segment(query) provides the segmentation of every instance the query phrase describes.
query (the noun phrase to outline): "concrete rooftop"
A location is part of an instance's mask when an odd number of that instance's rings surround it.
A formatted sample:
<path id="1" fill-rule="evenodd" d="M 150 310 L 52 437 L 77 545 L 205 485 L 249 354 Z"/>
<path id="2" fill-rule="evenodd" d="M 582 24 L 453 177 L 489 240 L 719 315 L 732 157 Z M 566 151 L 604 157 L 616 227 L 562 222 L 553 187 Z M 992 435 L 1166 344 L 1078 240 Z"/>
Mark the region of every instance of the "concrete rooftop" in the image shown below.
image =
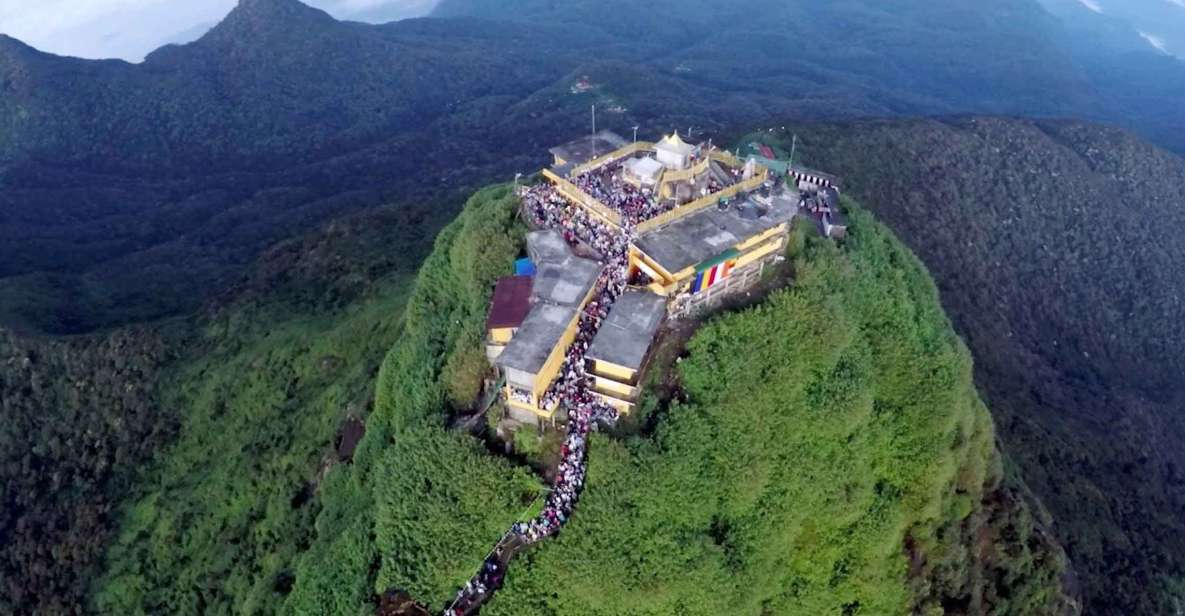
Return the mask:
<path id="1" fill-rule="evenodd" d="M 595 283 L 603 268 L 599 263 L 575 256 L 559 232 L 549 230 L 529 233 L 527 237 L 527 252 L 537 267 L 532 294 L 533 301 L 577 307 Z"/>
<path id="2" fill-rule="evenodd" d="M 572 307 L 578 307 L 596 281 L 602 270 L 602 266 L 593 261 L 573 256 L 558 263 L 545 263 L 538 266 L 532 294 L 536 301 Z"/>
<path id="3" fill-rule="evenodd" d="M 499 367 L 519 370 L 533 375 L 540 371 L 567 328 L 575 318 L 578 312 L 576 308 L 539 303 L 534 306 L 515 335 L 495 362 Z"/>
<path id="4" fill-rule="evenodd" d="M 528 257 L 538 265 L 547 262 L 561 262 L 573 253 L 559 232 L 554 230 L 543 230 L 528 233 L 526 238 Z"/>
<path id="5" fill-rule="evenodd" d="M 586 354 L 590 359 L 604 361 L 635 370 L 639 369 L 662 321 L 666 307 L 666 298 L 649 292 L 629 289 L 618 298 Z"/>
<path id="6" fill-rule="evenodd" d="M 750 200 L 740 203 L 734 201 L 724 210 L 711 206 L 641 235 L 635 243 L 638 248 L 672 274 L 721 254 L 748 239 L 792 219 L 797 208 L 797 201 L 786 194 L 773 196 L 770 206 L 758 205 Z M 743 208 L 759 208 L 747 211 Z"/>
<path id="7" fill-rule="evenodd" d="M 571 164 L 577 165 L 609 153 L 626 145 L 625 139 L 615 133 L 606 130 L 599 132 L 592 136 L 587 136 L 551 149 L 550 152 Z"/>

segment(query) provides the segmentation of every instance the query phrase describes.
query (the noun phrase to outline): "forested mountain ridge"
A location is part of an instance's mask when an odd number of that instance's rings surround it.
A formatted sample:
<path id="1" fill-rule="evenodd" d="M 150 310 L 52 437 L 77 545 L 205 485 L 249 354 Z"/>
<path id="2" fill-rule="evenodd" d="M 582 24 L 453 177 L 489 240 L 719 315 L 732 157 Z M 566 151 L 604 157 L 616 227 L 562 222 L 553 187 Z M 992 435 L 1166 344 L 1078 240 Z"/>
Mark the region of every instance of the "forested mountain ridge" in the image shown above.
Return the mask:
<path id="1" fill-rule="evenodd" d="M 314 496 L 319 469 L 335 459 L 334 439 L 345 417 L 365 418 L 374 372 L 398 328 L 410 272 L 429 249 L 428 240 L 444 223 L 440 210 L 388 206 L 340 218 L 313 233 L 284 242 L 263 254 L 235 284 L 193 317 L 64 339 L 18 336 L 0 330 L 0 555 L 0 612 L 15 614 L 95 614 L 92 587 L 101 575 L 104 552 L 131 552 L 129 560 L 194 591 L 189 596 L 214 606 L 220 588 L 249 603 L 253 595 L 245 573 L 263 571 L 269 579 L 289 564 L 320 505 Z M 152 598 L 178 590 L 152 578 Z M 137 535 L 137 528 L 150 522 L 160 527 L 152 537 Z M 168 548 L 148 554 L 140 551 L 159 539 Z M 132 538 L 121 548 L 119 531 L 124 527 Z M 192 602 L 177 602 L 178 609 L 197 611 Z"/>
<path id="2" fill-rule="evenodd" d="M 271 245 L 342 214 L 374 205 L 435 199 L 456 203 L 479 185 L 538 167 L 547 147 L 583 132 L 590 103 L 602 105 L 602 125 L 623 130 L 636 124 L 657 132 L 690 125 L 708 133 L 772 118 L 966 113 L 1072 115 L 1125 123 L 1169 144 L 1185 125 L 1178 99 L 1185 90 L 1185 67 L 1158 54 L 1087 53 L 1068 47 L 1058 22 L 1031 0 L 996 3 L 851 0 L 843 3 L 761 2 L 741 7 L 727 3 L 665 3 L 649 14 L 604 2 L 444 2 L 434 17 L 379 25 L 339 22 L 294 0 L 243 0 L 220 25 L 192 44 L 163 47 L 138 66 L 119 61 L 86 61 L 43 54 L 5 36 L 0 40 L 0 323 L 24 331 L 72 334 L 191 311 Z M 568 87 L 586 73 L 598 87 L 576 95 Z"/>
<path id="3" fill-rule="evenodd" d="M 594 437 L 588 485 L 570 525 L 559 536 L 515 560 L 505 587 L 485 609 L 504 614 L 829 613 L 1077 613 L 1060 548 L 1048 540 L 1013 479 L 1004 481 L 988 415 L 971 388 L 969 358 L 945 322 L 924 269 L 868 216 L 852 210 L 858 232 L 843 251 L 812 237 L 813 227 L 803 224 L 794 246 L 796 281 L 753 308 L 712 318 L 684 349 L 678 343 L 652 368 L 657 381 L 680 382 L 677 400 L 652 390 L 639 422 L 654 429 Z M 409 301 L 404 337 L 390 350 L 376 386 L 375 408 L 353 466 L 337 468 L 327 480 L 316 538 L 298 567 L 284 613 L 351 612 L 373 592 L 402 588 L 432 609 L 443 607 L 489 550 L 489 544 L 538 491 L 472 437 L 445 429 L 443 419 L 477 393 L 466 373 L 483 369 L 481 329 L 492 283 L 521 250 L 523 231 L 507 186 L 478 192 L 459 219 L 441 234 Z"/>
<path id="4" fill-rule="evenodd" d="M 976 357 L 976 381 L 996 419 L 1004 450 L 1019 464 L 1022 474 L 1054 514 L 1055 528 L 1083 580 L 1091 614 L 1169 614 L 1180 601 L 1185 549 L 1185 459 L 1178 444 L 1185 435 L 1185 388 L 1179 376 L 1185 371 L 1185 273 L 1179 265 L 1185 257 L 1185 161 L 1121 131 L 1078 123 L 969 118 L 945 121 L 861 122 L 845 125 L 787 127 L 801 136 L 797 146 L 810 163 L 845 174 L 850 187 L 928 263 L 952 319 Z M 790 135 L 775 139 L 788 149 Z"/>
<path id="5" fill-rule="evenodd" d="M 462 291 L 412 296 L 409 287 L 437 232 L 476 187 L 542 166 L 549 147 L 585 132 L 589 105 L 598 104 L 600 126 L 657 132 L 688 128 L 723 145 L 736 126 L 781 126 L 785 119 L 980 112 L 1085 116 L 1123 123 L 1180 150 L 1185 76 L 1178 60 L 1131 49 L 1121 54 L 1069 46 L 1049 16 L 1023 0 L 998 3 L 852 0 L 834 3 L 660 3 L 652 14 L 620 2 L 446 1 L 437 17 L 377 26 L 338 22 L 293 0 L 243 0 L 225 22 L 194 44 L 162 48 L 141 65 L 53 57 L 0 35 L 0 324 L 21 332 L 0 337 L 4 411 L 3 589 L 0 612 L 357 612 L 376 592 L 402 585 L 427 602 L 451 592 L 537 483 L 522 467 L 491 458 L 482 444 L 441 429 L 436 423 L 480 383 L 480 328 L 492 274 L 507 270 L 517 233 L 498 188 L 478 195 L 461 221 L 442 236 L 419 285 Z M 834 172 L 929 265 L 957 328 L 975 352 L 977 385 L 995 416 L 1002 448 L 1018 466 L 1006 480 L 979 402 L 960 372 L 942 391 L 936 417 L 892 424 L 953 448 L 908 468 L 934 470 L 910 498 L 895 483 L 835 482 L 817 496 L 877 504 L 857 544 L 829 543 L 789 569 L 754 566 L 780 558 L 753 543 L 754 504 L 780 498 L 777 485 L 757 482 L 735 508 L 710 500 L 688 504 L 677 528 L 701 540 L 689 562 L 664 524 L 639 539 L 676 545 L 650 562 L 670 583 L 792 571 L 784 586 L 715 587 L 738 605 L 788 605 L 803 596 L 834 609 L 827 584 L 877 607 L 891 602 L 954 612 L 990 605 L 1017 614 L 1068 602 L 1075 592 L 1055 539 L 1067 545 L 1093 613 L 1160 613 L 1185 600 L 1181 439 L 1181 209 L 1185 185 L 1180 159 L 1120 131 L 1079 124 L 971 119 L 816 125 L 799 129 L 807 162 Z M 847 428 L 890 420 L 842 396 L 900 385 L 865 348 L 878 338 L 860 288 L 932 317 L 902 327 L 901 347 L 936 341 L 913 358 L 948 376 L 965 362 L 913 261 L 876 231 L 858 256 L 812 251 L 821 280 L 858 284 L 841 292 L 819 286 L 710 326 L 684 374 L 703 402 L 656 441 L 602 447 L 605 487 L 586 523 L 633 537 L 614 523 L 666 493 L 674 501 L 733 470 L 655 454 L 659 445 L 732 457 L 696 440 L 697 426 L 727 424 L 738 392 L 703 379 L 707 367 L 729 366 L 754 333 L 782 327 L 787 306 L 840 307 L 853 333 L 841 362 L 769 352 L 770 373 L 818 360 L 815 388 L 762 390 L 776 412 L 833 401 L 849 410 Z M 588 570 L 570 568 L 559 545 L 528 561 L 498 611 L 584 608 L 603 593 Z M 335 434 L 344 417 L 366 415 L 377 366 L 392 347 L 377 387 L 378 407 L 352 469 L 333 467 Z M 618 590 L 665 614 L 680 602 L 632 574 Z M 654 462 L 669 491 L 636 491 L 633 454 Z M 593 533 L 566 540 L 609 568 L 623 564 Z M 419 503 L 403 497 L 423 488 L 407 465 L 452 486 Z M 900 451 L 863 440 L 870 478 Z M 743 406 L 757 429 L 737 442 L 787 436 Z M 753 461 L 773 476 L 785 472 L 784 459 L 761 452 Z M 1051 537 L 1040 505 L 1025 496 L 1026 481 L 1055 514 Z M 778 540 L 801 548 L 819 527 L 799 519 L 803 534 Z M 946 543 L 898 542 L 903 527 Z M 405 340 L 405 305 L 422 333 Z M 95 332 L 65 341 L 26 334 Z M 555 584 L 583 590 L 560 599 L 549 594 Z M 851 520 L 820 505 L 826 522 Z M 957 416 L 960 438 L 942 430 Z M 571 91 L 587 75 L 591 91 Z"/>
<path id="6" fill-rule="evenodd" d="M 478 439 L 444 428 L 446 416 L 473 398 L 485 362 L 479 339 L 492 281 L 509 267 L 523 240 L 507 187 L 476 194 L 460 219 L 441 233 L 409 293 L 406 263 L 422 259 L 388 241 L 402 232 L 406 246 L 432 234 L 433 217 L 418 223 L 401 208 L 343 220 L 268 253 L 236 289 L 198 321 L 116 333 L 112 339 L 155 341 L 153 349 L 170 351 L 144 376 L 138 346 L 119 343 L 119 364 L 137 367 L 131 378 L 97 379 L 88 374 L 103 362 L 84 362 L 64 380 L 47 360 L 4 381 L 6 412 L 49 421 L 62 436 L 46 440 L 45 450 L 70 457 L 87 450 L 54 445 L 88 438 L 106 449 L 124 442 L 123 466 L 107 480 L 81 480 L 74 492 L 31 492 L 20 487 L 75 466 L 5 466 L 5 497 L 22 499 L 4 510 L 26 518 L 7 539 L 4 577 L 11 612 L 356 613 L 389 586 L 408 589 L 429 605 L 448 595 L 539 486 L 525 468 L 494 455 Z M 1001 465 L 988 415 L 970 387 L 968 355 L 949 331 L 923 269 L 868 216 L 852 212 L 861 228 L 852 256 L 799 230 L 795 244 L 800 291 L 782 291 L 764 307 L 727 316 L 695 339 L 681 367 L 655 368 L 687 379 L 685 401 L 652 399 L 647 411 L 661 428 L 655 436 L 598 438 L 588 500 L 562 543 L 528 557 L 493 611 L 593 610 L 589 601 L 642 601 L 653 614 L 725 604 L 736 614 L 761 603 L 813 615 L 820 606 L 859 605 L 903 614 L 912 609 L 961 613 L 1076 613 L 1073 585 L 1061 550 L 1044 530 L 1050 521 Z M 743 491 L 680 507 L 679 537 L 696 536 L 699 554 L 646 550 L 646 572 L 671 584 L 709 584 L 716 598 L 702 604 L 685 603 L 691 589 L 625 585 L 617 598 L 584 591 L 622 563 L 596 539 L 642 533 L 664 545 L 672 541 L 662 502 L 702 494 L 711 484 Z M 105 413 L 104 396 L 131 397 L 156 414 L 137 423 L 166 437 L 139 439 L 65 418 Z M 737 408 L 736 391 L 757 392 L 735 354 L 757 332 L 765 342 L 769 365 L 756 373 L 785 370 L 798 374 Z M 366 416 L 367 433 L 349 465 L 335 465 L 334 437 L 342 419 Z M 689 462 L 723 457 L 696 452 L 713 433 L 740 460 L 692 474 Z M 89 381 L 95 394 L 63 405 L 35 384 Z M 571 549 L 598 559 L 594 579 L 560 564 Z M 41 444 L 20 440 L 23 424 L 10 424 L 12 455 L 35 455 Z M 703 377 L 720 365 L 733 365 L 732 389 L 720 391 Z M 899 328 L 857 323 L 886 318 L 886 302 L 903 308 Z M 30 522 L 40 519 L 72 532 L 41 535 Z M 73 560 L 31 560 L 29 548 L 48 554 L 78 554 Z M 622 506 L 651 511 L 642 518 L 614 513 Z M 739 469 L 749 478 L 757 467 L 765 480 L 728 480 Z M 777 566 L 765 561 L 785 552 L 801 556 Z M 553 583 L 575 592 L 548 600 Z M 80 474 L 98 471 L 84 456 L 77 461 Z M 898 331 L 896 342 L 879 339 L 876 331 Z M 777 499 L 793 485 L 794 507 Z M 627 449 L 650 461 L 635 469 Z M 788 433 L 799 445 L 779 454 Z M 841 472 L 843 480 L 822 480 L 820 473 Z M 39 509 L 65 516 L 41 519 Z M 68 507 L 71 497 L 90 507 Z"/>

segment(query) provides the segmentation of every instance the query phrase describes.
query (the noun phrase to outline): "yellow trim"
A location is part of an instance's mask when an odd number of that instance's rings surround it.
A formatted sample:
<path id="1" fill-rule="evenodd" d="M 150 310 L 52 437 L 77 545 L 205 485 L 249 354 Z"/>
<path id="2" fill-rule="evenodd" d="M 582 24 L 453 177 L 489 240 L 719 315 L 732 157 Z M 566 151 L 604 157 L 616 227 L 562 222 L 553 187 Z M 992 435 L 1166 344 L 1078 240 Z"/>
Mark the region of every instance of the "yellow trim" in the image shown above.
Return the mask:
<path id="1" fill-rule="evenodd" d="M 599 376 L 595 377 L 595 388 L 601 391 L 608 392 L 624 400 L 629 401 L 633 400 L 636 396 L 638 392 L 638 388 L 607 378 Z"/>
<path id="2" fill-rule="evenodd" d="M 767 230 L 744 241 L 736 246 L 737 250 L 743 252 L 766 241 L 768 239 L 785 233 L 787 225 L 784 223 Z"/>
<path id="3" fill-rule="evenodd" d="M 768 178 L 769 170 L 760 165 L 756 165 L 757 173 L 751 178 L 717 192 L 680 206 L 656 217 L 636 225 L 636 233 L 641 234 L 665 225 L 714 205 L 722 198 L 730 198 L 743 191 L 751 191 L 762 185 Z"/>
<path id="4" fill-rule="evenodd" d="M 613 406 L 623 415 L 629 415 L 632 411 L 636 404 L 632 402 L 620 399 L 602 392 L 593 391 L 593 394 L 599 397 L 605 402 Z"/>
<path id="5" fill-rule="evenodd" d="M 664 174 L 662 181 L 663 184 L 689 180 L 699 175 L 707 172 L 710 162 L 710 158 L 704 158 L 704 159 L 685 170 L 667 170 Z"/>
<path id="6" fill-rule="evenodd" d="M 555 415 L 555 411 L 548 412 L 534 405 L 524 403 L 508 398 L 507 399 L 508 406 L 518 409 L 528 411 L 545 420 L 551 420 Z"/>
<path id="7" fill-rule="evenodd" d="M 631 369 L 611 362 L 590 358 L 594 360 L 593 372 L 597 374 L 608 378 L 612 378 L 622 382 L 628 383 L 632 381 L 636 375 L 636 370 Z"/>
<path id="8" fill-rule="evenodd" d="M 658 295 L 666 297 L 670 294 L 667 288 L 658 282 L 653 282 L 645 288 Z"/>
<path id="9" fill-rule="evenodd" d="M 674 276 L 654 260 L 635 246 L 631 244 L 629 253 L 633 265 L 647 273 L 647 275 L 666 285 L 675 280 Z"/>
<path id="10" fill-rule="evenodd" d="M 576 167 L 571 171 L 571 175 L 576 176 L 597 168 L 615 160 L 628 157 L 642 150 L 653 150 L 655 143 L 641 141 L 626 145 L 612 152 L 586 162 Z"/>
<path id="11" fill-rule="evenodd" d="M 782 248 L 784 242 L 782 237 L 779 237 L 752 251 L 745 254 L 738 258 L 735 267 L 739 269 L 759 260 L 770 254 L 775 252 Z"/>
<path id="12" fill-rule="evenodd" d="M 589 195 L 572 183 L 549 170 L 544 170 L 543 175 L 555 185 L 557 190 L 561 195 L 584 208 L 601 219 L 618 228 L 622 227 L 622 221 L 620 215 Z"/>
<path id="13" fill-rule="evenodd" d="M 489 330 L 490 341 L 502 345 L 508 344 L 511 340 L 515 331 L 515 328 L 496 328 Z"/>

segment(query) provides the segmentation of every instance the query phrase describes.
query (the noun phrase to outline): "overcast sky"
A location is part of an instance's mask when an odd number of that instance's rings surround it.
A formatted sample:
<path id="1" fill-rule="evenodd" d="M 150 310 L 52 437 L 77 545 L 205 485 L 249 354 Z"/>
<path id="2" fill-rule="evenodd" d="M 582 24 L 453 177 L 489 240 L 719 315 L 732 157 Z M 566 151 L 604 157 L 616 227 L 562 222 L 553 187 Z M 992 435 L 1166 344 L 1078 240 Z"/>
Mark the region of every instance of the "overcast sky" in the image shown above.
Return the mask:
<path id="1" fill-rule="evenodd" d="M 0 0 L 0 33 L 7 34 L 41 50 L 57 54 L 91 58 L 120 58 L 139 62 L 149 52 L 163 44 L 187 42 L 197 38 L 220 20 L 237 4 L 237 0 Z M 381 22 L 426 14 L 438 0 L 303 0 L 307 4 L 321 8 L 341 19 Z"/>

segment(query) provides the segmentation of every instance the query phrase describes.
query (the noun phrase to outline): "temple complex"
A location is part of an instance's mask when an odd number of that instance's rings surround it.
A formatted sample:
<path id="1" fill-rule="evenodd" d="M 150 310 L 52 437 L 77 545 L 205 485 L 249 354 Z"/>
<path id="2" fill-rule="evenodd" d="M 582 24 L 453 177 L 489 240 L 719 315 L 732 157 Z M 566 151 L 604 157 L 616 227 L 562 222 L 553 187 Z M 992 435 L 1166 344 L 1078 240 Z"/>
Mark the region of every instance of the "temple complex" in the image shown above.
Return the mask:
<path id="1" fill-rule="evenodd" d="M 501 587 L 509 561 L 519 551 L 555 535 L 571 517 L 586 483 L 588 434 L 599 425 L 610 425 L 635 410 L 644 381 L 646 368 L 665 321 L 708 311 L 726 298 L 753 288 L 767 265 L 782 260 L 795 216 L 812 219 L 824 235 L 840 237 L 845 229 L 840 209 L 837 179 L 773 173 L 765 166 L 671 134 L 655 143 L 626 141 L 605 131 L 552 150 L 554 165 L 541 173 L 547 182 L 519 189 L 522 217 L 533 230 L 526 237 L 527 258 L 515 262 L 515 275 L 497 281 L 487 321 L 487 354 L 499 373 L 499 392 L 508 410 L 504 418 L 514 424 L 562 426 L 564 433 L 554 474 L 541 511 L 512 525 L 444 612 L 445 616 L 471 616 Z"/>
<path id="2" fill-rule="evenodd" d="M 498 281 L 487 326 L 487 353 L 505 381 L 504 392 L 509 418 L 520 423 L 554 424 L 563 409 L 545 394 L 560 378 L 577 376 L 600 401 L 627 415 L 634 409 L 649 351 L 664 321 L 698 313 L 756 285 L 766 267 L 782 259 L 795 216 L 811 218 L 824 236 L 842 237 L 846 227 L 839 209 L 838 178 L 787 166 L 784 174 L 772 174 L 768 167 L 673 133 L 657 141 L 628 142 L 612 132 L 604 131 L 552 149 L 553 164 L 542 172 L 546 184 L 524 190 L 524 217 L 535 227 L 552 227 L 528 234 L 527 256 L 533 277 L 515 276 Z M 624 251 L 629 287 L 610 307 L 591 304 L 595 283 L 607 258 L 596 238 L 611 235 Z M 563 368 L 566 350 L 577 340 L 582 316 L 593 318 L 597 327 L 591 343 L 579 343 L 582 366 Z"/>

